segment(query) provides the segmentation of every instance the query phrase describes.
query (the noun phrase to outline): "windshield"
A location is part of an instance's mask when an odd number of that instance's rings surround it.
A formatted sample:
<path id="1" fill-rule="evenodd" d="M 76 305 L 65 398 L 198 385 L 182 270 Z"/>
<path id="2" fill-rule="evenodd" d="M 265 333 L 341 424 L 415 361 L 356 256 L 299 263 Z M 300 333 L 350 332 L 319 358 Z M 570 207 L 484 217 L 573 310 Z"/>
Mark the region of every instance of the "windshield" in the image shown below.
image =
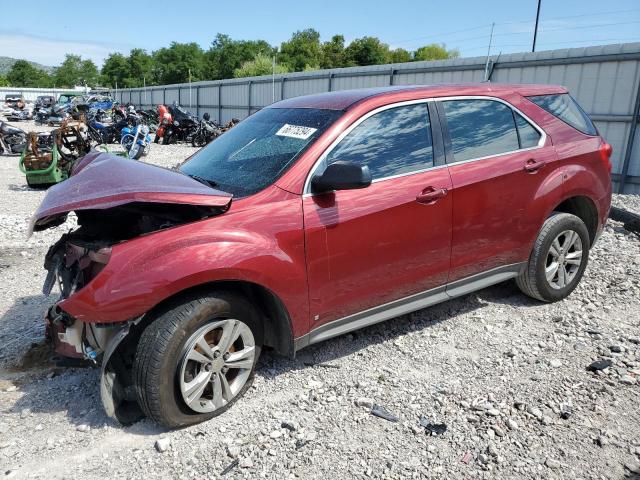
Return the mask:
<path id="1" fill-rule="evenodd" d="M 290 109 L 268 108 L 256 113 L 240 123 L 195 154 L 180 168 L 181 172 L 205 182 L 214 187 L 239 197 L 247 196 L 262 190 L 280 177 L 306 148 L 341 115 L 341 111 L 313 109 Z"/>

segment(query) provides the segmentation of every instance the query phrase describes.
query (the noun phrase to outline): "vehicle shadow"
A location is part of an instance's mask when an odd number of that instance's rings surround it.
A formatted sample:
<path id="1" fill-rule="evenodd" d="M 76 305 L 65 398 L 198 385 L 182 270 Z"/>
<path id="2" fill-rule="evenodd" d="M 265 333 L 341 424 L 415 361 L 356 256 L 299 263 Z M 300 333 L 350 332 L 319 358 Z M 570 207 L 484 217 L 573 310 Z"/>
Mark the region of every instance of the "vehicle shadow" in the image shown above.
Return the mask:
<path id="1" fill-rule="evenodd" d="M 513 281 L 507 281 L 430 307 L 358 330 L 308 347 L 300 351 L 294 360 L 285 358 L 269 351 L 265 351 L 258 366 L 257 374 L 269 379 L 293 369 L 312 368 L 316 366 L 331 368 L 331 363 L 354 354 L 373 345 L 393 340 L 411 332 L 427 329 L 444 321 L 454 319 L 459 316 L 479 312 L 491 303 L 527 308 L 541 305 L 541 303 L 522 294 Z"/>
<path id="2" fill-rule="evenodd" d="M 106 425 L 117 426 L 103 411 L 99 393 L 99 370 L 97 366 L 85 368 L 58 367 L 55 357 L 43 341 L 44 336 L 43 313 L 52 301 L 52 297 L 35 295 L 18 298 L 13 305 L 0 319 L 0 342 L 3 346 L 0 356 L 0 380 L 11 382 L 17 387 L 18 397 L 13 404 L 5 407 L 2 413 L 15 415 L 63 413 L 71 424 L 100 428 Z M 423 330 L 447 320 L 481 310 L 491 303 L 499 303 L 523 307 L 535 306 L 540 303 L 523 296 L 512 282 L 506 282 L 471 294 L 338 337 L 304 349 L 292 360 L 266 350 L 258 364 L 257 375 L 269 380 L 293 370 L 316 368 L 354 354 L 367 347 L 389 341 L 413 331 Z M 160 434 L 166 430 L 148 421 L 141 421 L 131 426 L 122 428 L 129 433 L 144 435 Z"/>

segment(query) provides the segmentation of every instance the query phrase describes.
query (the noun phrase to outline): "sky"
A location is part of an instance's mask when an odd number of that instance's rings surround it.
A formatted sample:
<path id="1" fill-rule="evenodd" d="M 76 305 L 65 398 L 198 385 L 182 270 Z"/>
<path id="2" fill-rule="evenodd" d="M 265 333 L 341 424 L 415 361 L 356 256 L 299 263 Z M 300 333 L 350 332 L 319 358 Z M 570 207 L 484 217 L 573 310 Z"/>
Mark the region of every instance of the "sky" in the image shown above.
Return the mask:
<path id="1" fill-rule="evenodd" d="M 537 0 L 340 0 L 298 1 L 288 0 L 225 0 L 218 2 L 202 0 L 151 0 L 145 8 L 138 2 L 111 0 L 106 8 L 104 2 L 70 2 L 64 4 L 49 0 L 0 0 L 0 56 L 22 58 L 53 66 L 60 64 L 66 52 L 92 59 L 99 67 L 110 52 L 128 53 L 131 48 L 143 48 L 151 52 L 172 42 L 197 42 L 206 50 L 218 31 L 237 39 L 264 39 L 276 46 L 287 40 L 296 29 L 315 28 L 325 41 L 335 34 L 343 34 L 347 42 L 363 36 L 376 36 L 393 48 L 401 47 L 410 50 L 429 43 L 444 43 L 449 48 L 458 48 L 462 57 L 483 56 L 487 54 L 491 25 L 495 23 L 491 54 L 531 51 Z M 537 50 L 640 41 L 640 0 L 542 0 Z"/>

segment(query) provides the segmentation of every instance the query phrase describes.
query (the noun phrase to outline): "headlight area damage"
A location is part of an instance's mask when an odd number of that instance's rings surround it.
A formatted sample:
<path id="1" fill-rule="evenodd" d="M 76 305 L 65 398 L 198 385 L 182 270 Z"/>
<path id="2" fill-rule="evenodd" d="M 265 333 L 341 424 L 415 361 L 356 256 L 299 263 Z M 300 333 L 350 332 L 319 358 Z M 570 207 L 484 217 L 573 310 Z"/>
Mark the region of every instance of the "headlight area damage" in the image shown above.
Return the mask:
<path id="1" fill-rule="evenodd" d="M 42 292 L 48 296 L 57 284 L 61 295 L 46 314 L 46 336 L 57 354 L 68 357 L 88 359 L 102 365 L 101 396 L 107 413 L 125 425 L 141 417 L 132 386 L 130 372 L 137 339 L 145 325 L 144 316 L 123 321 L 103 322 L 91 321 L 91 312 L 85 312 L 83 321 L 73 317 L 64 308 L 65 302 L 98 277 L 111 258 L 113 246 L 136 237 L 222 214 L 231 206 L 231 195 L 211 188 L 182 174 L 146 164 L 106 154 L 91 154 L 68 180 L 50 188 L 31 222 L 31 231 L 40 231 L 63 223 L 69 212 L 74 211 L 78 220 L 78 228 L 62 236 L 48 251 L 44 264 L 47 273 Z"/>

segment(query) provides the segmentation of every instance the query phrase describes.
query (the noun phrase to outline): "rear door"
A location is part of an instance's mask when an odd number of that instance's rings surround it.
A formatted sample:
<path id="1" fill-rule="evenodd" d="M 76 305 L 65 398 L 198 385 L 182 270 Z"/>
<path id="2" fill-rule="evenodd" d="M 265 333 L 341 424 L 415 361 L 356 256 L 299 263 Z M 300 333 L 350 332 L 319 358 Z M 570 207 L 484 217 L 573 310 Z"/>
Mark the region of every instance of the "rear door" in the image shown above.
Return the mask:
<path id="1" fill-rule="evenodd" d="M 451 181 L 444 160 L 442 140 L 437 126 L 437 115 L 431 115 L 426 101 L 382 108 L 366 115 L 331 148 L 318 165 L 316 172 L 320 172 L 333 161 L 346 160 L 368 165 L 374 181 L 368 188 L 305 196 L 303 202 L 312 328 L 352 314 L 446 284 L 448 274 L 451 233 Z"/>
<path id="2" fill-rule="evenodd" d="M 452 224 L 452 248 L 450 282 L 503 267 L 518 269 L 517 266 L 507 267 L 527 260 L 530 252 L 531 242 L 540 227 L 531 210 L 543 205 L 539 196 L 562 185 L 560 176 L 550 181 L 554 184 L 542 185 L 557 166 L 555 151 L 542 130 L 508 103 L 500 99 L 485 97 L 463 98 L 441 99 L 438 105 L 447 152 L 447 160 L 452 180 L 453 217 Z"/>

